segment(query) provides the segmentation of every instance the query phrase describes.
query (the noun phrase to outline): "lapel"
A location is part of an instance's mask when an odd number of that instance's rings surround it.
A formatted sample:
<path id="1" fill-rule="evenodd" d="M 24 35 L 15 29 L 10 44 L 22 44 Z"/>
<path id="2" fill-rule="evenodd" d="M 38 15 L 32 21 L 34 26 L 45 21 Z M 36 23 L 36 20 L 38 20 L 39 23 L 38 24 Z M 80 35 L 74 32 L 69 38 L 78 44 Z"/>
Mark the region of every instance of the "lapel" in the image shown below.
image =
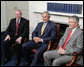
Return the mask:
<path id="1" fill-rule="evenodd" d="M 70 29 L 69 29 L 65 32 L 64 41 L 65 42 L 67 38 L 70 31 Z"/>
<path id="2" fill-rule="evenodd" d="M 49 27 L 49 20 L 45 28 L 42 36 L 43 36 Z"/>
<path id="3" fill-rule="evenodd" d="M 68 42 L 77 34 L 78 28 L 76 28 L 76 29 L 71 36 L 68 41 Z"/>
<path id="4" fill-rule="evenodd" d="M 14 26 L 15 32 L 16 30 L 16 17 L 13 23 L 15 24 L 13 24 Z"/>

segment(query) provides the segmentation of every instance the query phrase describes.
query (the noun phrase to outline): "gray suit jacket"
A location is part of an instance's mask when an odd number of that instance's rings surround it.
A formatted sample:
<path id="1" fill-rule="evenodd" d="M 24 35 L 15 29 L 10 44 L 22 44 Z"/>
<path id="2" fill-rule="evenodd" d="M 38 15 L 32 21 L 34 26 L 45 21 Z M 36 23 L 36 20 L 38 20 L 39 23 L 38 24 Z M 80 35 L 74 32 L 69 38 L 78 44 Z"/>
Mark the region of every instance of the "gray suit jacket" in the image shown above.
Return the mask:
<path id="1" fill-rule="evenodd" d="M 83 50 L 83 32 L 84 31 L 80 30 L 79 26 L 73 33 L 69 39 L 66 45 L 65 52 L 66 55 L 73 55 L 74 52 L 79 53 Z M 71 31 L 69 30 L 71 29 L 67 28 L 63 36 L 60 40 L 59 43 L 59 47 L 62 47 L 67 37 L 69 32 Z"/>

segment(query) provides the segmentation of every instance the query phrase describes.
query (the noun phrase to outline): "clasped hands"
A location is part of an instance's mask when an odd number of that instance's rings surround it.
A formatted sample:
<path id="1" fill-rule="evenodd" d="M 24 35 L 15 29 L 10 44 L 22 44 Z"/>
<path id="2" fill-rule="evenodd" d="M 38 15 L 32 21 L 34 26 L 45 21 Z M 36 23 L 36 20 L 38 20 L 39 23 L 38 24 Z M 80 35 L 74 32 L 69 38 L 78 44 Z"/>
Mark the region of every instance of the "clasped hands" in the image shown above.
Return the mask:
<path id="1" fill-rule="evenodd" d="M 58 50 L 58 54 L 65 54 L 65 50 L 60 47 Z"/>
<path id="2" fill-rule="evenodd" d="M 36 42 L 34 43 L 42 42 L 42 38 L 36 37 L 35 37 L 32 39 Z"/>

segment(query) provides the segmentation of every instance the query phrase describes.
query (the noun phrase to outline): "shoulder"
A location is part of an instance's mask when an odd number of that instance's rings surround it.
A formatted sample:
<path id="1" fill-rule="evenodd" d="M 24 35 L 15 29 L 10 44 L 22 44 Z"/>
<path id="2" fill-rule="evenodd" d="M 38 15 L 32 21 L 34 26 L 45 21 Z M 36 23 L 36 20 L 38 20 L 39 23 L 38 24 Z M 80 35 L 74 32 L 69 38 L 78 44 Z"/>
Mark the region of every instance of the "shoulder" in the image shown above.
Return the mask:
<path id="1" fill-rule="evenodd" d="M 53 26 L 57 26 L 55 22 L 54 24 L 54 22 L 49 20 L 48 22 L 50 26 L 51 24 L 52 28 Z"/>
<path id="2" fill-rule="evenodd" d="M 16 18 L 13 18 L 9 21 L 13 21 L 17 19 Z"/>
<path id="3" fill-rule="evenodd" d="M 66 30 L 70 30 L 68 26 L 66 29 Z"/>
<path id="4" fill-rule="evenodd" d="M 10 18 L 10 24 L 12 24 L 16 22 L 16 18 L 12 18 L 11 20 Z"/>
<path id="5" fill-rule="evenodd" d="M 38 25 L 42 25 L 43 23 L 44 22 L 39 22 Z"/>
<path id="6" fill-rule="evenodd" d="M 21 20 L 24 21 L 30 21 L 25 18 L 21 17 Z"/>
<path id="7" fill-rule="evenodd" d="M 77 28 L 77 31 L 79 35 L 82 34 L 83 36 L 83 31 L 79 28 Z"/>
<path id="8" fill-rule="evenodd" d="M 70 28 L 68 26 L 65 30 L 65 33 L 70 31 Z"/>

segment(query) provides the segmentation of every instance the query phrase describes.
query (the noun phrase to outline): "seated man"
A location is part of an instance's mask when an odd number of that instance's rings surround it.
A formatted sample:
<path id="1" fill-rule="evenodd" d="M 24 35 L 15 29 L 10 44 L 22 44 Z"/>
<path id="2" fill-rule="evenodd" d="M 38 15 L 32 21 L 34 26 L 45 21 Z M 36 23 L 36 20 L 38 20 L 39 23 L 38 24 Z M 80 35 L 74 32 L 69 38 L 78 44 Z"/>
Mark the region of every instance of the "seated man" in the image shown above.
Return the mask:
<path id="1" fill-rule="evenodd" d="M 69 18 L 69 23 L 68 21 L 69 26 L 66 30 L 63 36 L 60 40 L 59 45 L 59 49 L 57 50 L 46 51 L 43 55 L 45 62 L 44 61 L 45 65 L 46 66 L 61 66 L 61 65 L 69 63 L 72 59 L 73 58 L 73 54 L 74 52 L 79 53 L 83 50 L 83 32 L 80 30 L 79 25 L 79 18 L 76 16 L 72 16 L 70 17 Z"/>
<path id="2" fill-rule="evenodd" d="M 16 10 L 15 13 L 15 17 L 17 17 L 12 19 L 11 18 L 10 23 L 6 31 L 6 36 L 4 41 L 5 53 L 5 59 L 3 63 L 4 64 L 6 64 L 10 59 L 10 50 L 9 50 L 12 44 L 16 45 L 15 46 L 16 53 L 17 57 L 17 59 L 15 64 L 18 65 L 20 61 L 21 51 L 21 46 L 24 40 L 25 35 L 27 34 L 27 26 L 28 20 L 24 18 L 20 17 L 22 16 L 22 12 L 20 10 Z"/>
<path id="3" fill-rule="evenodd" d="M 37 50 L 34 56 L 34 58 L 31 64 L 31 66 L 36 66 L 38 64 L 39 60 L 42 56 L 43 54 L 47 49 L 49 42 L 50 41 L 54 40 L 56 36 L 56 26 L 53 22 L 49 21 L 50 17 L 49 13 L 46 11 L 42 13 L 42 16 L 43 22 L 38 23 L 37 27 L 35 29 L 32 34 L 32 39 L 34 39 L 22 45 L 23 49 L 23 53 L 26 53 L 27 55 L 28 53 L 27 57 L 25 54 L 24 55 L 26 56 L 27 60 L 26 58 L 27 61 L 25 65 L 26 67 L 28 64 L 29 61 L 30 63 L 29 58 L 30 60 L 29 55 L 28 57 L 29 54 L 30 55 L 29 51 L 35 48 L 37 48 Z"/>

